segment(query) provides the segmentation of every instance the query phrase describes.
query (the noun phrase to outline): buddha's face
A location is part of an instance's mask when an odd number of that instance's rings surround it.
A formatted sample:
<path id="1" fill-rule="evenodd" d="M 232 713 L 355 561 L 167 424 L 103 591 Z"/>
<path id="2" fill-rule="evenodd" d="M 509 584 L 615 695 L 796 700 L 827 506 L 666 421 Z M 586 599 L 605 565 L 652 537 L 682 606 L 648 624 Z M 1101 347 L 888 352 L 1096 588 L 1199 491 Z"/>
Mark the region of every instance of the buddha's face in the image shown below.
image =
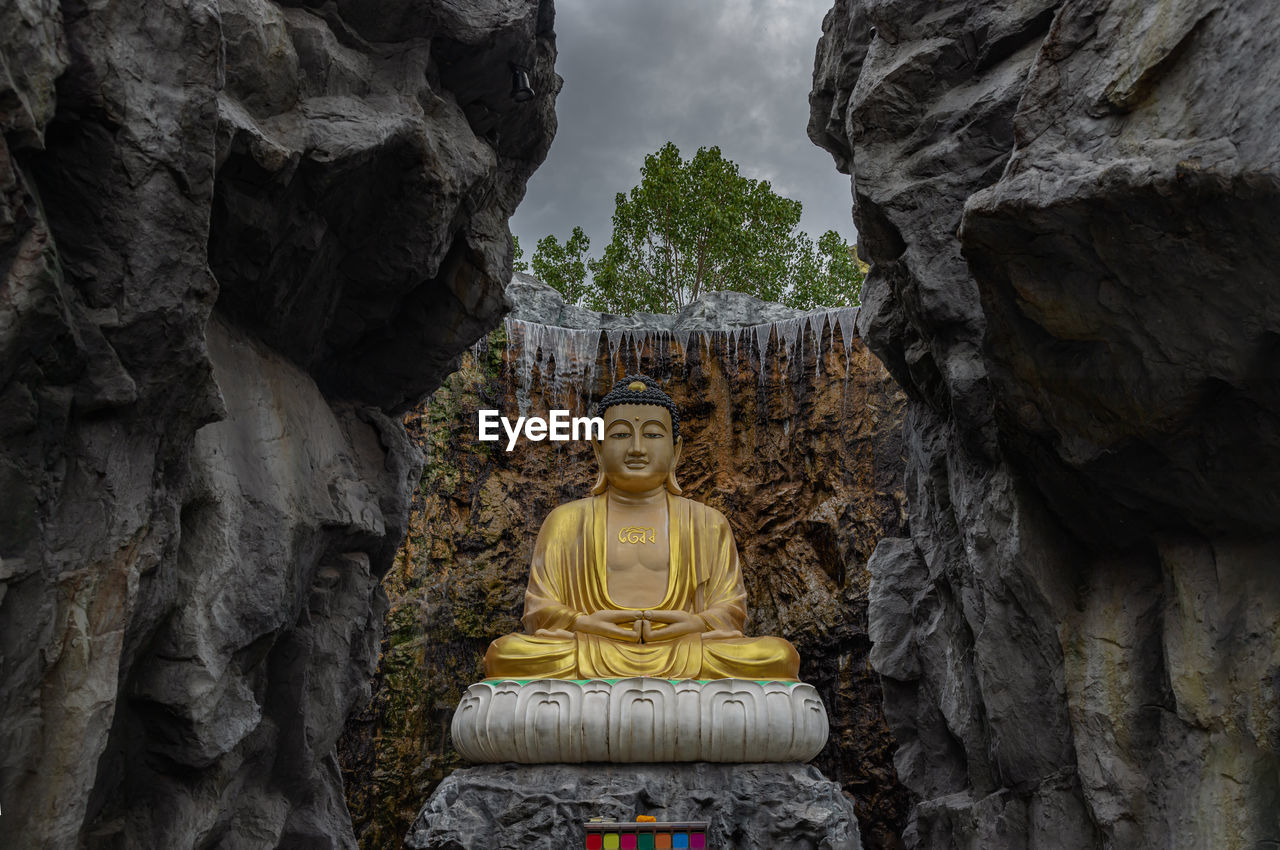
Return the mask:
<path id="1" fill-rule="evenodd" d="M 680 448 L 672 439 L 672 424 L 669 411 L 662 406 L 642 404 L 623 404 L 610 407 L 604 414 L 605 425 L 603 441 L 597 447 L 597 456 L 610 486 L 625 492 L 640 493 L 651 491 L 662 486 L 678 460 Z"/>

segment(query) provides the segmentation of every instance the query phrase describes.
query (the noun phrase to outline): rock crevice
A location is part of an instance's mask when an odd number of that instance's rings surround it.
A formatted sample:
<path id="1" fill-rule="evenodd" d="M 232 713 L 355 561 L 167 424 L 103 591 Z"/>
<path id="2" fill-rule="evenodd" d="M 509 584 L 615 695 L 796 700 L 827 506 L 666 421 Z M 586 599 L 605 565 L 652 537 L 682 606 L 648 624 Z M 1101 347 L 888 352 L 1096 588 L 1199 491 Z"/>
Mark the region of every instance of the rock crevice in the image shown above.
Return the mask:
<path id="1" fill-rule="evenodd" d="M 1142 3 L 1135 0 L 950 4 L 840 0 L 828 15 L 816 59 L 809 135 L 852 177 L 861 246 L 872 262 L 859 330 L 910 395 L 906 435 L 911 537 L 882 543 L 871 559 L 870 628 L 902 780 L 921 798 L 906 834 L 910 847 L 1251 847 L 1280 840 L 1276 816 L 1278 652 L 1243 635 L 1280 620 L 1271 573 L 1280 544 L 1274 503 L 1280 444 L 1280 405 L 1271 380 L 1280 316 L 1272 284 L 1280 244 L 1267 228 L 1276 211 L 1277 26 L 1268 14 L 1243 2 Z"/>
<path id="2" fill-rule="evenodd" d="M 355 846 L 333 746 L 348 713 L 367 695 L 387 600 L 379 584 L 401 542 L 422 459 L 397 416 L 442 381 L 455 357 L 500 320 L 512 251 L 506 223 L 554 134 L 555 53 L 551 2 L 413 3 L 299 5 L 255 0 L 86 4 L 22 0 L 0 8 L 0 486 L 5 494 L 0 516 L 0 843 L 14 847 L 221 846 Z M 521 105 L 510 99 L 511 62 L 527 67 L 540 97 Z"/>

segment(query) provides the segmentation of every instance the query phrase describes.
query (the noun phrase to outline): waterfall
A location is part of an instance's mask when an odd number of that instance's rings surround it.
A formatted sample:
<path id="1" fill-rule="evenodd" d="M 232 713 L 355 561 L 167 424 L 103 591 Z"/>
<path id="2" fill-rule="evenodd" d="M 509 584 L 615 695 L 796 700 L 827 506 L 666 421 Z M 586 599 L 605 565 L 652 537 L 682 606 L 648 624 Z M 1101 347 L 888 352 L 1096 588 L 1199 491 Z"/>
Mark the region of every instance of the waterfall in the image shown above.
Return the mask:
<path id="1" fill-rule="evenodd" d="M 504 322 L 509 348 L 506 361 L 513 370 L 520 416 L 529 415 L 537 386 L 545 407 L 564 407 L 578 414 L 587 413 L 593 397 L 609 389 L 603 385 L 629 371 L 662 371 L 657 364 L 669 362 L 672 372 L 687 372 L 693 338 L 704 361 L 716 350 L 715 340 L 719 338 L 728 374 L 735 375 L 744 366 L 755 370 L 760 395 L 767 394 L 770 365 L 776 361 L 780 385 L 786 385 L 791 366 L 811 349 L 814 360 L 814 381 L 823 377 L 823 357 L 834 344 L 837 330 L 841 337 L 845 364 L 849 363 L 856 336 L 857 307 L 814 311 L 779 320 L 729 328 L 612 327 L 578 328 L 550 325 L 508 316 Z M 775 343 L 773 360 L 769 354 L 771 341 Z M 844 374 L 846 388 L 850 369 L 846 366 Z"/>
<path id="2" fill-rule="evenodd" d="M 516 371 L 519 416 L 529 415 L 534 371 L 543 377 L 543 393 L 549 404 L 563 404 L 574 412 L 584 410 L 595 384 L 597 356 L 601 333 L 600 329 L 567 328 L 529 322 L 508 316 L 504 323 L 509 344 L 515 348 L 516 354 L 510 356 Z"/>

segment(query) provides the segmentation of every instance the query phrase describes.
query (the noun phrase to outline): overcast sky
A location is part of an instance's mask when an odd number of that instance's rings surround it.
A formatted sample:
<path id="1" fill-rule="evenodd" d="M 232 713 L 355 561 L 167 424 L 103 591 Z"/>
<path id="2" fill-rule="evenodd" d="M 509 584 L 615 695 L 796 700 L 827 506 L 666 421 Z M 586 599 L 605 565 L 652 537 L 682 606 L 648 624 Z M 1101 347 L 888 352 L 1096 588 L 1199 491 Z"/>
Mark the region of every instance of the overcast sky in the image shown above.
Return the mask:
<path id="1" fill-rule="evenodd" d="M 556 0 L 557 71 L 565 81 L 556 103 L 559 128 L 548 157 L 528 183 L 528 192 L 510 224 L 528 259 L 541 238 L 551 232 L 563 241 L 578 223 L 591 239 L 591 255 L 598 257 L 610 238 L 615 195 L 637 185 L 644 156 L 672 140 L 687 161 L 700 146 L 717 146 L 747 177 L 770 180 L 775 193 L 803 202 L 802 229 L 815 239 L 830 228 L 853 242 L 849 179 L 836 171 L 831 157 L 807 139 L 808 101 L 815 49 L 830 0 Z"/>

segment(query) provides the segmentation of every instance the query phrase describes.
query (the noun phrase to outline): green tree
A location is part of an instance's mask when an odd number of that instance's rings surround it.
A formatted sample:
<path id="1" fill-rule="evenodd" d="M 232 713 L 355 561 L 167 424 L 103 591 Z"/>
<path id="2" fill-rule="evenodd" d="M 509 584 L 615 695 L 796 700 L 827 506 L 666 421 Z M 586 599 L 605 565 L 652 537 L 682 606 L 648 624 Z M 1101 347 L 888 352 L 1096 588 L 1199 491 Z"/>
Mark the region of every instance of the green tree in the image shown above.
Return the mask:
<path id="1" fill-rule="evenodd" d="M 564 293 L 567 299 L 597 310 L 623 314 L 676 311 L 710 290 L 733 290 L 804 309 L 857 304 L 865 267 L 835 231 L 824 232 L 816 244 L 798 228 L 802 203 L 774 194 L 769 182 L 743 177 L 734 162 L 724 158 L 717 147 L 702 148 L 687 162 L 670 141 L 643 162 L 640 185 L 616 196 L 612 238 L 600 259 L 586 258 L 588 240 L 579 227 L 563 246 L 551 235 L 540 241 L 533 262 L 534 274 Z"/>
<path id="2" fill-rule="evenodd" d="M 590 264 L 594 279 L 593 306 L 618 312 L 677 310 L 709 290 L 747 291 L 769 300 L 778 301 L 786 287 L 787 272 L 797 246 L 792 234 L 801 216 L 801 203 L 774 194 L 768 182 L 742 177 L 736 164 L 724 158 L 717 147 L 701 148 L 687 163 L 671 142 L 644 159 L 640 183 L 627 194 L 616 195 L 612 238 L 601 259 Z"/>
<path id="3" fill-rule="evenodd" d="M 575 225 L 569 238 L 562 244 L 551 234 L 539 240 L 532 262 L 533 275 L 562 293 L 566 301 L 577 304 L 590 295 L 587 280 L 587 252 L 590 246 L 590 241 L 581 228 Z"/>
<path id="4" fill-rule="evenodd" d="M 513 235 L 512 238 L 514 249 L 513 271 L 527 273 L 529 272 L 529 263 L 524 260 L 524 254 L 517 236 Z"/>
<path id="5" fill-rule="evenodd" d="M 783 295 L 781 301 L 789 306 L 805 310 L 824 307 L 854 306 L 860 303 L 861 289 L 868 267 L 857 255 L 855 246 L 846 243 L 835 230 L 827 230 L 815 245 L 801 233 L 805 245 L 798 257 L 798 265 L 788 290 Z"/>

